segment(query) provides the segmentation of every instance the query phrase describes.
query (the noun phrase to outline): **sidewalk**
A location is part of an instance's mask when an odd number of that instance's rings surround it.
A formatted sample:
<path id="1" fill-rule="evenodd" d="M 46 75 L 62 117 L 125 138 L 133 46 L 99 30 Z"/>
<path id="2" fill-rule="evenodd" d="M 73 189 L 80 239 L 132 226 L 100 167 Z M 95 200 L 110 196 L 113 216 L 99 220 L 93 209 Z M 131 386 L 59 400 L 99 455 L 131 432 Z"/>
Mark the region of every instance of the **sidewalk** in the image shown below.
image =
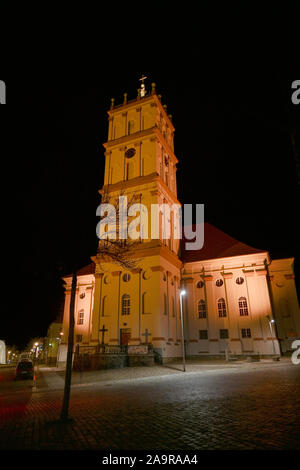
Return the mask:
<path id="1" fill-rule="evenodd" d="M 182 364 L 178 363 L 169 363 L 171 364 L 158 365 L 151 367 L 137 367 L 120 369 L 104 370 L 84 372 L 72 372 L 72 388 L 82 387 L 88 385 L 99 384 L 106 385 L 111 383 L 147 379 L 153 377 L 163 377 L 183 374 Z M 187 361 L 186 368 L 186 374 L 196 374 L 213 371 L 254 370 L 264 368 L 284 366 L 285 363 L 290 363 L 290 358 L 281 358 L 280 362 L 275 362 L 271 359 L 264 359 L 259 362 L 249 363 L 245 361 L 238 361 L 229 363 L 224 360 L 195 361 L 191 360 Z M 44 366 L 38 366 L 37 375 L 36 392 L 47 390 L 59 390 L 64 388 L 65 369 L 52 368 Z"/>

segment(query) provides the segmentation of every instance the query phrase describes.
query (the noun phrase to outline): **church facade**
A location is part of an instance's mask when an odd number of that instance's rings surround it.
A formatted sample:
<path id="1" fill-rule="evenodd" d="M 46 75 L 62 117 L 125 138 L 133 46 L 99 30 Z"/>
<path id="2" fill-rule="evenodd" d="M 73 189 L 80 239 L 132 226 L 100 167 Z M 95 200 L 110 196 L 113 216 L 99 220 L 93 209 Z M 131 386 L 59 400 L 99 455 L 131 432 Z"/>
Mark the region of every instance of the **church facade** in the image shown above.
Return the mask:
<path id="1" fill-rule="evenodd" d="M 205 241 L 203 249 L 195 251 L 185 251 L 185 245 L 172 236 L 165 240 L 160 229 L 158 239 L 141 237 L 130 255 L 138 261 L 133 269 L 126 269 L 98 255 L 92 258 L 92 263 L 77 272 L 77 287 L 75 309 L 75 346 L 84 347 L 97 346 L 103 343 L 110 346 L 152 344 L 155 351 L 164 360 L 182 357 L 182 336 L 180 302 L 180 289 L 187 291 L 183 301 L 184 337 L 187 356 L 222 356 L 226 353 L 237 355 L 276 355 L 290 350 L 293 341 L 300 338 L 300 313 L 294 278 L 293 259 L 271 260 L 268 252 L 252 248 L 236 240 L 209 224 L 204 224 Z M 104 185 L 99 193 L 109 195 L 110 200 L 116 200 L 121 194 L 146 206 L 150 214 L 152 205 L 180 205 L 177 196 L 177 168 L 178 160 L 174 152 L 174 127 L 171 118 L 152 84 L 152 92 L 147 94 L 143 85 L 136 100 L 128 101 L 125 94 L 123 104 L 115 107 L 114 100 L 108 113 L 109 121 L 108 139 L 105 145 L 105 168 Z M 65 279 L 65 300 L 60 363 L 65 354 L 69 317 L 72 278 L 68 275 Z M 152 220 L 148 223 L 151 234 Z"/>

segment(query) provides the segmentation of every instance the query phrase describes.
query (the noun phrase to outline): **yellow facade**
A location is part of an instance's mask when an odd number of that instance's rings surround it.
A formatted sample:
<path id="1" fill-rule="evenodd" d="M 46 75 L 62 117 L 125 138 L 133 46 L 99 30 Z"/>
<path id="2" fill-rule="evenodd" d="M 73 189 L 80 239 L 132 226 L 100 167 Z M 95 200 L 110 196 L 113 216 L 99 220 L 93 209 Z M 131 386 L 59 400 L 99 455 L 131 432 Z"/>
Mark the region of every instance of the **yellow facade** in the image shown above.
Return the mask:
<path id="1" fill-rule="evenodd" d="M 181 262 L 178 257 L 179 247 L 179 240 L 172 239 L 163 241 L 161 231 L 159 240 L 151 240 L 151 217 L 149 217 L 148 237 L 135 246 L 133 256 L 138 260 L 135 268 L 130 273 L 113 263 L 98 263 L 97 258 L 93 258 L 96 264 L 95 299 L 92 332 L 90 342 L 95 344 L 99 342 L 99 331 L 104 326 L 108 330 L 106 338 L 108 343 L 113 345 L 120 344 L 125 340 L 129 345 L 138 345 L 146 341 L 146 329 L 149 334 L 148 340 L 159 350 L 168 355 L 179 355 L 180 342 L 179 327 L 179 287 Z M 104 185 L 101 192 L 108 194 L 113 201 L 122 193 L 129 201 L 133 200 L 146 206 L 150 215 L 152 204 L 178 204 L 176 174 L 178 161 L 174 153 L 174 127 L 157 95 L 153 93 L 145 98 L 114 107 L 109 112 L 109 125 L 108 140 L 105 146 L 105 170 Z M 124 314 L 126 295 L 130 298 L 130 314 Z M 132 150 L 133 157 L 127 158 L 128 150 Z M 123 275 L 130 274 L 129 282 Z M 130 335 L 124 338 L 124 330 Z"/>
<path id="2" fill-rule="evenodd" d="M 268 317 L 273 318 L 276 307 L 268 280 L 268 269 L 272 270 L 272 264 L 268 253 L 253 249 L 237 242 L 239 256 L 227 254 L 201 260 L 182 261 L 179 256 L 180 240 L 165 240 L 160 227 L 158 239 L 151 239 L 151 217 L 149 217 L 148 237 L 138 240 L 129 254 L 137 263 L 129 272 L 116 263 L 109 262 L 98 255 L 92 258 L 94 264 L 79 272 L 75 308 L 75 345 L 91 347 L 104 343 L 110 345 L 152 343 L 155 350 L 162 358 L 176 358 L 182 355 L 179 291 L 182 284 L 187 292 L 184 307 L 186 352 L 189 356 L 214 355 L 223 355 L 226 349 L 234 355 L 251 354 L 271 355 L 280 353 L 275 331 L 270 333 Z M 176 176 L 178 160 L 174 153 L 174 126 L 153 87 L 152 93 L 129 102 L 125 99 L 122 105 L 115 107 L 113 102 L 108 114 L 109 118 L 108 140 L 105 144 L 105 169 L 104 184 L 99 192 L 113 202 L 121 195 L 144 205 L 150 215 L 152 205 L 159 204 L 178 205 Z M 64 358 L 68 329 L 71 286 L 71 278 L 66 276 L 66 297 L 63 327 L 63 341 L 61 349 Z M 300 317 L 295 285 L 290 283 L 294 316 Z M 226 306 L 226 318 L 221 318 L 217 310 L 220 299 L 224 299 Z M 240 306 L 241 298 L 247 304 L 247 316 L 241 316 Z M 199 313 L 199 303 L 202 299 L 205 304 L 206 315 L 203 319 Z M 299 318 L 292 334 L 300 336 Z M 205 244 L 212 244 L 213 237 L 207 237 Z M 286 275 L 292 275 L 289 265 Z M 278 293 L 273 289 L 274 297 Z M 238 283 L 239 277 L 244 282 Z"/>

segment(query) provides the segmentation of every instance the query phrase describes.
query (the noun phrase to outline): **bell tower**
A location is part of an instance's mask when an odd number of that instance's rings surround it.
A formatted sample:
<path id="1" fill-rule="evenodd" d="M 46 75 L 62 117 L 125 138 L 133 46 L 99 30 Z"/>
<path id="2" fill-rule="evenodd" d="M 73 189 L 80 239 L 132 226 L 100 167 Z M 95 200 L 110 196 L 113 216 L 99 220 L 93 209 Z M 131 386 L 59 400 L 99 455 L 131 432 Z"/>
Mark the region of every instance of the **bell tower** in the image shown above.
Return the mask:
<path id="1" fill-rule="evenodd" d="M 172 357 L 180 356 L 180 310 L 179 303 L 180 271 L 182 264 L 178 256 L 179 252 L 180 240 L 173 236 L 174 214 L 172 210 L 168 222 L 170 226 L 170 236 L 166 236 L 161 218 L 167 216 L 158 211 L 158 217 L 152 217 L 152 206 L 181 207 L 177 199 L 177 190 L 176 175 L 178 161 L 174 152 L 174 126 L 165 106 L 161 103 L 161 96 L 157 95 L 155 83 L 152 83 L 151 91 L 147 91 L 146 77 L 142 76 L 136 99 L 129 101 L 126 93 L 122 104 L 116 105 L 113 98 L 108 113 L 108 138 L 105 144 L 105 171 L 104 184 L 100 192 L 112 203 L 122 195 L 136 204 L 141 204 L 147 208 L 149 221 L 147 236 L 143 235 L 130 251 L 130 256 L 136 260 L 136 268 L 129 271 L 114 263 L 101 259 L 101 254 L 93 259 L 96 265 L 95 284 L 91 344 L 95 344 L 99 339 L 99 332 L 104 325 L 108 331 L 107 336 L 109 345 L 123 345 L 124 341 L 130 345 L 139 345 L 150 342 L 157 352 Z M 156 223 L 158 228 L 154 238 L 152 229 Z"/>
<path id="2" fill-rule="evenodd" d="M 120 191 L 129 198 L 134 195 L 139 202 L 147 207 L 149 216 L 149 234 L 148 243 L 153 242 L 150 235 L 152 227 L 150 217 L 152 205 L 159 204 L 166 204 L 170 207 L 180 204 L 177 199 L 177 184 L 176 177 L 178 160 L 174 153 L 174 134 L 175 130 L 172 120 L 172 116 L 167 114 L 167 105 L 162 105 L 161 98 L 156 92 L 156 86 L 153 82 L 151 92 L 147 92 L 144 75 L 141 79 L 142 83 L 136 99 L 129 101 L 124 93 L 124 102 L 120 105 L 116 106 L 113 98 L 108 112 L 109 120 L 108 141 L 104 144 L 106 157 L 104 185 L 100 193 L 106 193 L 115 198 Z M 177 254 L 179 249 L 179 241 L 173 238 L 171 229 L 171 238 L 164 243 L 171 251 Z M 160 229 L 160 238 L 163 242 L 163 235 Z"/>

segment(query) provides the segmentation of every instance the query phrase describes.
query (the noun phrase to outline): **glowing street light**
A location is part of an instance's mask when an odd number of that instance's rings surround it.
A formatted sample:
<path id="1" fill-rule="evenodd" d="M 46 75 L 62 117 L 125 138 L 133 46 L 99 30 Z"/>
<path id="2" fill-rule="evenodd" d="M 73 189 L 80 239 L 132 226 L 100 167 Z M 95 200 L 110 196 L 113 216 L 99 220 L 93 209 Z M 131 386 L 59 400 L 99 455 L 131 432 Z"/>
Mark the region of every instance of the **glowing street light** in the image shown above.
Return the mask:
<path id="1" fill-rule="evenodd" d="M 268 319 L 269 325 L 271 336 L 273 347 L 273 351 L 274 355 L 276 355 L 275 342 L 274 344 L 273 331 L 272 324 L 276 323 L 274 319 L 271 319 L 270 315 L 267 315 L 266 318 Z"/>
<path id="2" fill-rule="evenodd" d="M 186 372 L 186 367 L 185 352 L 185 348 L 184 331 L 183 312 L 183 303 L 182 298 L 186 295 L 186 291 L 185 290 L 181 290 L 180 293 L 180 308 L 181 318 L 182 336 L 182 346 L 183 364 L 183 371 Z"/>

